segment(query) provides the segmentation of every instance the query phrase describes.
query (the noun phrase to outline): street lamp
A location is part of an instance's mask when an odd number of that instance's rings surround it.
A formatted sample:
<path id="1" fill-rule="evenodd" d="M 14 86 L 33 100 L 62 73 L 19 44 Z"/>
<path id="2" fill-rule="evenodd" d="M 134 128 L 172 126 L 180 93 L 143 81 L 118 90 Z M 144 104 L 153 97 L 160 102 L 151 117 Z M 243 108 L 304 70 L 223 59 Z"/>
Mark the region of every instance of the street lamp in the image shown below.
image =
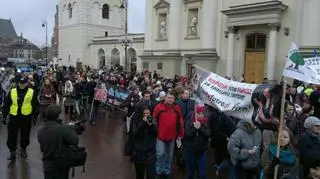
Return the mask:
<path id="1" fill-rule="evenodd" d="M 120 4 L 120 9 L 124 9 L 125 11 L 125 38 L 120 40 L 120 42 L 124 48 L 125 50 L 125 68 L 127 72 L 130 72 L 131 70 L 129 67 L 128 58 L 128 54 L 127 50 L 129 46 L 132 42 L 132 40 L 130 39 L 128 39 L 128 0 L 120 0 L 121 6 Z"/>
<path id="2" fill-rule="evenodd" d="M 45 27 L 46 33 L 46 44 L 45 48 L 46 54 L 46 66 L 48 66 L 48 30 L 47 25 L 48 27 L 47 21 L 45 21 L 42 23 L 42 27 Z"/>

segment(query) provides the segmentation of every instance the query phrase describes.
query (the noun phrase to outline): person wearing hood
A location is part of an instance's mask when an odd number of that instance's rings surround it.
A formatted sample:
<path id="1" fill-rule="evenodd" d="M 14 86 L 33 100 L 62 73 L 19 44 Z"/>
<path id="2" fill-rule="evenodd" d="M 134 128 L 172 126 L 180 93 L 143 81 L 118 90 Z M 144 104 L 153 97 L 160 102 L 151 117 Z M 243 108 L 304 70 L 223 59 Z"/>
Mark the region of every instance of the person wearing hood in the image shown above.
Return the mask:
<path id="1" fill-rule="evenodd" d="M 319 154 L 320 148 L 320 119 L 316 117 L 312 116 L 309 116 L 305 121 L 304 126 L 306 130 L 306 133 L 302 134 L 298 140 L 297 147 L 299 153 L 300 159 L 300 163 L 303 167 L 303 172 L 305 177 L 307 177 L 309 172 L 307 167 L 305 167 L 311 164 L 309 163 L 311 159 L 320 159 L 320 152 Z"/>
<path id="2" fill-rule="evenodd" d="M 70 121 L 72 118 L 73 111 L 75 103 L 76 97 L 72 82 L 69 80 L 67 81 L 66 81 L 64 90 L 63 91 L 63 104 L 65 109 L 66 121 Z"/>
<path id="3" fill-rule="evenodd" d="M 160 97 L 156 98 L 157 105 L 159 103 L 164 103 L 166 95 L 165 91 L 161 91 L 159 94 L 159 96 Z"/>
<path id="4" fill-rule="evenodd" d="M 204 116 L 205 108 L 203 105 L 196 105 L 195 111 L 191 114 L 189 118 L 185 123 L 185 129 L 184 144 L 187 156 L 187 167 L 188 179 L 194 179 L 194 172 L 196 168 L 199 168 L 199 179 L 206 179 L 206 171 L 207 155 L 206 153 L 208 149 L 208 145 L 210 136 L 210 130 L 208 120 L 209 119 Z"/>
<path id="5" fill-rule="evenodd" d="M 16 156 L 18 133 L 20 129 L 21 158 L 27 158 L 27 153 L 26 149 L 30 142 L 30 134 L 32 123 L 32 119 L 36 119 L 38 112 L 37 110 L 38 106 L 37 96 L 34 90 L 28 86 L 28 78 L 20 78 L 18 83 L 18 87 L 11 90 L 8 95 L 3 106 L 3 112 L 2 110 L 3 118 L 3 123 L 6 124 L 6 120 L 8 115 L 10 116 L 10 120 L 9 120 L 7 128 L 8 128 L 8 132 L 7 145 L 10 151 L 10 155 L 8 160 L 15 160 Z"/>
<path id="6" fill-rule="evenodd" d="M 242 119 L 237 125 L 237 129 L 233 133 L 230 138 L 228 142 L 228 146 L 227 146 L 230 156 L 231 161 L 233 166 L 233 172 L 231 172 L 231 176 L 228 178 L 245 179 L 253 179 L 257 177 L 259 173 L 260 161 L 260 153 L 262 141 L 261 138 L 261 132 L 253 123 L 251 119 Z"/>

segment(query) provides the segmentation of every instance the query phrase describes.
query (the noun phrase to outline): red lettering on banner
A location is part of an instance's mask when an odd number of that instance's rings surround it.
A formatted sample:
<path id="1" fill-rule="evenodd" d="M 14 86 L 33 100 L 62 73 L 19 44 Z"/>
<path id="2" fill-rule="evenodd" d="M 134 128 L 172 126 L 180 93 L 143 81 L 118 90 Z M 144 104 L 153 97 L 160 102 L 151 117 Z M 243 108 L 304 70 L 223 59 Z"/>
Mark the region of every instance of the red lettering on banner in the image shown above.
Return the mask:
<path id="1" fill-rule="evenodd" d="M 214 85 L 220 88 L 221 89 L 227 89 L 228 87 L 229 86 L 225 84 L 214 79 L 210 77 L 209 77 L 208 81 Z"/>
<path id="2" fill-rule="evenodd" d="M 252 93 L 252 89 L 240 88 L 239 89 L 238 87 L 237 92 L 245 94 L 251 94 Z"/>

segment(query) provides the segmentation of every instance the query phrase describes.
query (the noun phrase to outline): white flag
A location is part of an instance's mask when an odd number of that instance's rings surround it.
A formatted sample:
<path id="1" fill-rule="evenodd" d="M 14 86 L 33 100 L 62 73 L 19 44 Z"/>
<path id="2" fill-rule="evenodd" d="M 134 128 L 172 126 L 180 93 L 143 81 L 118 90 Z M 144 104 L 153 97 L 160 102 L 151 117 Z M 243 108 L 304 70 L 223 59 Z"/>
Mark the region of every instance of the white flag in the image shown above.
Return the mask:
<path id="1" fill-rule="evenodd" d="M 303 58 L 299 52 L 299 50 L 295 43 L 292 43 L 290 48 L 288 54 L 286 62 L 284 69 L 283 76 L 299 80 L 304 82 L 316 84 L 320 84 L 320 70 L 318 67 L 320 63 L 320 58 L 318 57 L 307 58 Z"/>

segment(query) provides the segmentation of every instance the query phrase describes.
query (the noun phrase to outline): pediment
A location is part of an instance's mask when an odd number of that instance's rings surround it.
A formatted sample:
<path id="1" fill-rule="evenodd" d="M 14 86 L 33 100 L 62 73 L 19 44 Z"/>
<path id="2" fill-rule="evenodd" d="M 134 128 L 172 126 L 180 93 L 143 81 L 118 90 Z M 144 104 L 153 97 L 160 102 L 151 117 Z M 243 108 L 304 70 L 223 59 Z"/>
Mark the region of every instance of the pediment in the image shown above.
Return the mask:
<path id="1" fill-rule="evenodd" d="M 183 0 L 185 4 L 197 2 L 202 2 L 204 0 Z"/>
<path id="2" fill-rule="evenodd" d="M 170 7 L 170 3 L 169 3 L 165 0 L 159 0 L 159 2 L 154 5 L 154 7 L 155 9 L 168 8 Z"/>
<path id="3" fill-rule="evenodd" d="M 266 1 L 268 2 L 263 2 L 257 3 L 247 4 L 236 6 L 230 6 L 229 9 L 221 11 L 221 12 L 227 16 L 228 16 L 228 26 L 237 26 L 252 25 L 259 24 L 276 23 L 280 23 L 281 21 L 281 14 L 289 7 L 280 1 Z"/>

